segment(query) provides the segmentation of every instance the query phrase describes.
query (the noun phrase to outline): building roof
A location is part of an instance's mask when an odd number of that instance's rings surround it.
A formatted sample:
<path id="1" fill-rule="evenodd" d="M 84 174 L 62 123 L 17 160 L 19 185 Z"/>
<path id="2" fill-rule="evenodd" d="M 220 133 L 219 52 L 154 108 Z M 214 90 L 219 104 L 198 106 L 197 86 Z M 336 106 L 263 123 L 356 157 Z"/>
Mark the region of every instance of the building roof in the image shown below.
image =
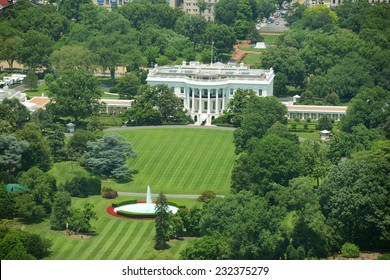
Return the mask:
<path id="1" fill-rule="evenodd" d="M 238 67 L 234 64 L 224 64 L 219 62 L 212 64 L 202 64 L 199 62 L 191 62 L 188 64 L 184 61 L 182 65 L 170 66 L 155 66 L 155 68 L 149 71 L 148 78 L 159 77 L 178 77 L 188 77 L 194 79 L 223 79 L 228 78 L 243 79 L 266 80 L 272 77 L 274 73 L 272 68 L 267 70 L 263 69 L 250 69 L 242 63 Z"/>
<path id="2" fill-rule="evenodd" d="M 347 106 L 323 106 L 305 105 L 286 105 L 289 112 L 297 111 L 302 112 L 311 112 L 330 113 L 346 113 L 347 109 Z"/>
<path id="3" fill-rule="evenodd" d="M 100 99 L 100 102 L 106 104 L 107 106 L 124 107 L 130 107 L 133 101 L 133 100 L 114 99 L 113 99 Z"/>
<path id="4" fill-rule="evenodd" d="M 50 102 L 50 99 L 47 97 L 33 97 L 29 102 L 35 105 L 35 110 L 42 108 L 45 109 L 46 104 Z"/>

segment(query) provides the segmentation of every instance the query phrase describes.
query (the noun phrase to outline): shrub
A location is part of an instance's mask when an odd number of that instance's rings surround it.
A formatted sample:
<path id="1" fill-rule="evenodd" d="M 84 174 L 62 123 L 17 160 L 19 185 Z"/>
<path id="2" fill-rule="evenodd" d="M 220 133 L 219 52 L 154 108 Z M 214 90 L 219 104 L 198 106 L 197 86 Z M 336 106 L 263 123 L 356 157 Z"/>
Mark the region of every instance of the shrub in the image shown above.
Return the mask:
<path id="1" fill-rule="evenodd" d="M 102 197 L 108 199 L 112 199 L 118 197 L 118 195 L 117 191 L 116 191 L 110 187 L 103 187 L 102 193 Z"/>
<path id="2" fill-rule="evenodd" d="M 354 258 L 359 257 L 360 254 L 359 247 L 354 244 L 350 243 L 346 243 L 342 246 L 341 251 L 341 253 L 343 257 L 350 258 Z"/>
<path id="3" fill-rule="evenodd" d="M 298 128 L 297 127 L 297 122 L 296 124 L 295 122 L 291 124 L 291 128 L 294 129 Z"/>
<path id="4" fill-rule="evenodd" d="M 84 198 L 89 196 L 90 195 L 99 195 L 101 192 L 101 182 L 98 178 L 90 177 L 76 177 L 71 180 L 66 182 L 64 186 L 65 191 L 68 191 L 71 195 L 73 197 L 79 197 Z"/>
<path id="5" fill-rule="evenodd" d="M 170 205 L 178 208 L 186 208 L 185 204 L 179 202 L 173 201 L 169 201 L 167 202 L 169 206 Z"/>
<path id="6" fill-rule="evenodd" d="M 199 196 L 197 200 L 200 202 L 207 202 L 215 198 L 216 198 L 216 193 L 211 190 L 207 190 L 205 191 L 200 195 L 202 196 Z"/>
<path id="7" fill-rule="evenodd" d="M 378 256 L 377 259 L 380 260 L 390 260 L 390 254 L 385 254 Z"/>

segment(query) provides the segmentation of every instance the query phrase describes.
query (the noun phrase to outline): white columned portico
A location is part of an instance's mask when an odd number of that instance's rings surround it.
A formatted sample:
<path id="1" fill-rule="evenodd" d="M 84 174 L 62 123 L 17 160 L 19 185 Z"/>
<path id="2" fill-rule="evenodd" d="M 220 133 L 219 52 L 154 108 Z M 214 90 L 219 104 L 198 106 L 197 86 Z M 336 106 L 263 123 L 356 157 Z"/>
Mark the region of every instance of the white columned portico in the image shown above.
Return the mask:
<path id="1" fill-rule="evenodd" d="M 202 89 L 198 90 L 199 94 L 199 114 L 203 113 L 202 112 L 202 93 L 203 89 L 201 88 Z"/>
<path id="2" fill-rule="evenodd" d="M 219 92 L 221 90 L 217 89 L 216 90 L 216 100 L 215 113 L 219 114 L 219 98 L 218 100 Z"/>
<path id="3" fill-rule="evenodd" d="M 210 94 L 211 90 L 209 89 L 206 91 L 208 92 L 207 107 L 207 113 L 210 114 L 210 106 L 211 108 L 210 104 L 211 106 L 210 98 Z"/>
<path id="4" fill-rule="evenodd" d="M 195 103 L 195 90 L 194 88 L 190 88 L 193 90 L 191 90 L 192 96 L 192 100 L 191 113 L 194 113 Z"/>

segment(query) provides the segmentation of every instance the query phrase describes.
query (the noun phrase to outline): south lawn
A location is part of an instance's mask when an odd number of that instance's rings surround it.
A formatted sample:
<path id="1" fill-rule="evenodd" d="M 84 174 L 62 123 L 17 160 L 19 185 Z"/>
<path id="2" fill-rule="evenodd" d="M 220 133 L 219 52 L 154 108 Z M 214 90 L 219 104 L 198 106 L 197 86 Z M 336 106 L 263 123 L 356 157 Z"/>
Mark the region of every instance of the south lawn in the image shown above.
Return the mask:
<path id="1" fill-rule="evenodd" d="M 128 166 L 136 171 L 132 181 L 120 184 L 112 180 L 103 180 L 103 186 L 112 186 L 116 191 L 135 192 L 145 192 L 149 184 L 153 194 L 162 191 L 167 194 L 200 194 L 208 188 L 218 194 L 228 194 L 230 187 L 231 173 L 235 158 L 233 140 L 233 131 L 229 130 L 190 128 L 157 128 L 133 129 L 113 132 L 121 135 L 132 144 L 134 150 L 138 153 L 137 157 L 128 160 Z"/>
<path id="2" fill-rule="evenodd" d="M 44 259 L 65 260 L 120 260 L 151 259 L 179 259 L 180 251 L 194 242 L 194 238 L 186 238 L 182 241 L 176 240 L 169 241 L 170 249 L 163 251 L 158 251 L 154 250 L 155 225 L 154 220 L 135 220 L 124 218 L 115 217 L 106 213 L 107 208 L 114 201 L 105 199 L 98 196 L 91 197 L 82 199 L 72 198 L 72 206 L 82 208 L 85 203 L 92 203 L 98 216 L 98 220 L 92 223 L 95 228 L 95 232 L 90 236 L 85 236 L 67 235 L 65 231 L 56 231 L 50 230 L 49 220 L 46 220 L 41 223 L 24 225 L 25 229 L 29 232 L 38 234 L 46 238 L 51 239 L 53 243 L 52 254 Z M 189 208 L 200 203 L 193 199 L 175 199 L 174 201 L 182 202 Z M 137 199 L 145 199 L 140 197 Z"/>

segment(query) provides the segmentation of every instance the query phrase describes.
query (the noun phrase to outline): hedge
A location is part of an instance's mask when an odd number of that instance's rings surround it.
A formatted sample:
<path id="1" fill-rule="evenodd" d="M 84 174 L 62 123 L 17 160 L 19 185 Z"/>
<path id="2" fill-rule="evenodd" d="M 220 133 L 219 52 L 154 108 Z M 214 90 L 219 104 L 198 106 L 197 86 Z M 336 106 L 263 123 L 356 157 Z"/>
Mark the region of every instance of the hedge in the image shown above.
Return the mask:
<path id="1" fill-rule="evenodd" d="M 169 205 L 179 208 L 186 208 L 186 205 L 182 203 L 174 201 L 168 201 L 168 205 Z"/>
<path id="2" fill-rule="evenodd" d="M 157 214 L 153 213 L 139 213 L 120 210 L 119 210 L 118 209 L 117 214 L 120 215 L 132 218 L 155 218 Z M 129 204 L 135 204 L 139 201 L 135 200 L 125 200 L 116 203 L 112 203 L 113 208 L 114 207 L 117 207 Z M 173 206 L 179 208 L 186 208 L 186 206 L 180 202 L 168 201 L 168 205 Z"/>
<path id="3" fill-rule="evenodd" d="M 119 210 L 118 209 L 117 214 L 120 215 L 132 218 L 155 218 L 156 216 L 156 214 L 154 213 L 138 213 L 125 211 Z"/>
<path id="4" fill-rule="evenodd" d="M 139 201 L 135 199 L 125 199 L 127 200 L 123 200 L 116 202 L 112 203 L 112 207 L 117 207 L 129 204 L 135 204 Z"/>

